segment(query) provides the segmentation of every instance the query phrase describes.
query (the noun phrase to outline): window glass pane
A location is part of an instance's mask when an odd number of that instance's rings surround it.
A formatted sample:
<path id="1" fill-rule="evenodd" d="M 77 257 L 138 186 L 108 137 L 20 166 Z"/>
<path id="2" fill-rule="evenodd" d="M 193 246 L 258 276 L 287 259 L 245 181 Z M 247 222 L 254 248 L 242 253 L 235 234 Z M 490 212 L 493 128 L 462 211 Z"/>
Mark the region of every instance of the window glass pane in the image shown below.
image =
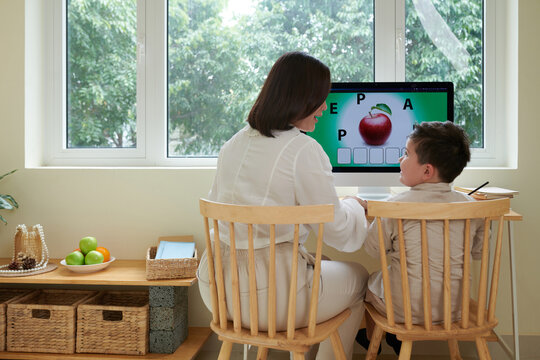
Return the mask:
<path id="1" fill-rule="evenodd" d="M 241 128 L 270 68 L 277 58 L 286 51 L 301 50 L 316 56 L 330 67 L 333 81 L 373 81 L 373 1 L 325 0 L 168 0 L 168 153 L 169 157 L 188 156 L 216 156 L 222 144 Z"/>
<path id="2" fill-rule="evenodd" d="M 136 146 L 136 23 L 136 0 L 67 0 L 67 148 L 123 148 Z"/>
<path id="3" fill-rule="evenodd" d="M 455 122 L 465 128 L 470 138 L 473 147 L 484 147 L 483 99 L 483 0 L 406 0 L 406 81 L 450 81 L 454 83 L 455 93 Z"/>

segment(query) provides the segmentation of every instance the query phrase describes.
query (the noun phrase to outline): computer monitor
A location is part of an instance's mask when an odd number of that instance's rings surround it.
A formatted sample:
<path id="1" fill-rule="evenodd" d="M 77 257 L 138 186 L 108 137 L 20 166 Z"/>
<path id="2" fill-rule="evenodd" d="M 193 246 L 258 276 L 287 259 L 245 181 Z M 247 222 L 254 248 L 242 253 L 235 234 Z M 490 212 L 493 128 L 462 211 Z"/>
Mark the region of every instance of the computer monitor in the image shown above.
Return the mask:
<path id="1" fill-rule="evenodd" d="M 361 196 L 368 198 L 383 198 L 388 196 L 390 186 L 399 186 L 399 159 L 403 154 L 407 138 L 415 124 L 427 121 L 454 121 L 454 91 L 452 82 L 376 82 L 350 83 L 332 83 L 331 90 L 326 101 L 328 108 L 319 119 L 314 131 L 307 134 L 319 142 L 330 159 L 336 186 L 357 186 Z"/>

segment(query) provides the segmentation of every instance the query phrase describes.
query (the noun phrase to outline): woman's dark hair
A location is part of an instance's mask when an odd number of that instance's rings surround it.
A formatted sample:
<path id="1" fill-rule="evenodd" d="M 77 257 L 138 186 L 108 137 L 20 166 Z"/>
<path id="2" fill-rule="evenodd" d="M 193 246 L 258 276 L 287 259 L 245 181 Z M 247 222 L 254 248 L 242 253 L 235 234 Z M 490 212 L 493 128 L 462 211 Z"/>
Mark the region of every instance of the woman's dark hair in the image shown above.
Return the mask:
<path id="1" fill-rule="evenodd" d="M 289 52 L 282 55 L 273 66 L 248 116 L 247 120 L 251 127 L 258 130 L 262 134 L 268 137 L 273 137 L 272 130 L 289 130 L 295 122 L 304 118 L 316 111 L 319 106 L 323 103 L 328 95 L 331 85 L 329 68 L 319 60 L 303 52 Z"/>
<path id="2" fill-rule="evenodd" d="M 420 164 L 431 164 L 436 168 L 442 181 L 450 183 L 460 174 L 470 160 L 470 143 L 466 133 L 462 128 L 449 121 L 444 122 L 424 122 L 416 125 L 409 138 L 415 145 L 415 150 Z"/>

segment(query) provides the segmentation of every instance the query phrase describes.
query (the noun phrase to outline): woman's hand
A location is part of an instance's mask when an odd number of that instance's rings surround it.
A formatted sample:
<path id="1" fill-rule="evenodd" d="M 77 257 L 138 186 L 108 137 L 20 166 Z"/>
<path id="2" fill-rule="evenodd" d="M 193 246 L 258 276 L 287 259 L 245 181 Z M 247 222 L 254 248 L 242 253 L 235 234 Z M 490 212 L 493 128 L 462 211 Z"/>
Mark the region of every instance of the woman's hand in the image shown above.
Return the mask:
<path id="1" fill-rule="evenodd" d="M 356 196 L 345 196 L 345 199 L 350 198 L 356 200 L 364 209 L 367 214 L 367 200 L 364 200 Z"/>

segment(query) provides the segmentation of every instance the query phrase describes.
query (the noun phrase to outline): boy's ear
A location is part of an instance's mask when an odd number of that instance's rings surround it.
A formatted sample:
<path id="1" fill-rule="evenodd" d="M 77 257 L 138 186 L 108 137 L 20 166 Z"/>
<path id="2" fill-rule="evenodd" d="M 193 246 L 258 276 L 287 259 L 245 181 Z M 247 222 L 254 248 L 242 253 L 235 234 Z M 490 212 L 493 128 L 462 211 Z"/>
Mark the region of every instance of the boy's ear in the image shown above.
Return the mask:
<path id="1" fill-rule="evenodd" d="M 438 173 L 436 168 L 431 164 L 427 163 L 428 164 L 424 164 L 424 172 L 423 176 L 424 182 L 428 182 L 431 180 L 439 179 L 438 178 Z"/>

